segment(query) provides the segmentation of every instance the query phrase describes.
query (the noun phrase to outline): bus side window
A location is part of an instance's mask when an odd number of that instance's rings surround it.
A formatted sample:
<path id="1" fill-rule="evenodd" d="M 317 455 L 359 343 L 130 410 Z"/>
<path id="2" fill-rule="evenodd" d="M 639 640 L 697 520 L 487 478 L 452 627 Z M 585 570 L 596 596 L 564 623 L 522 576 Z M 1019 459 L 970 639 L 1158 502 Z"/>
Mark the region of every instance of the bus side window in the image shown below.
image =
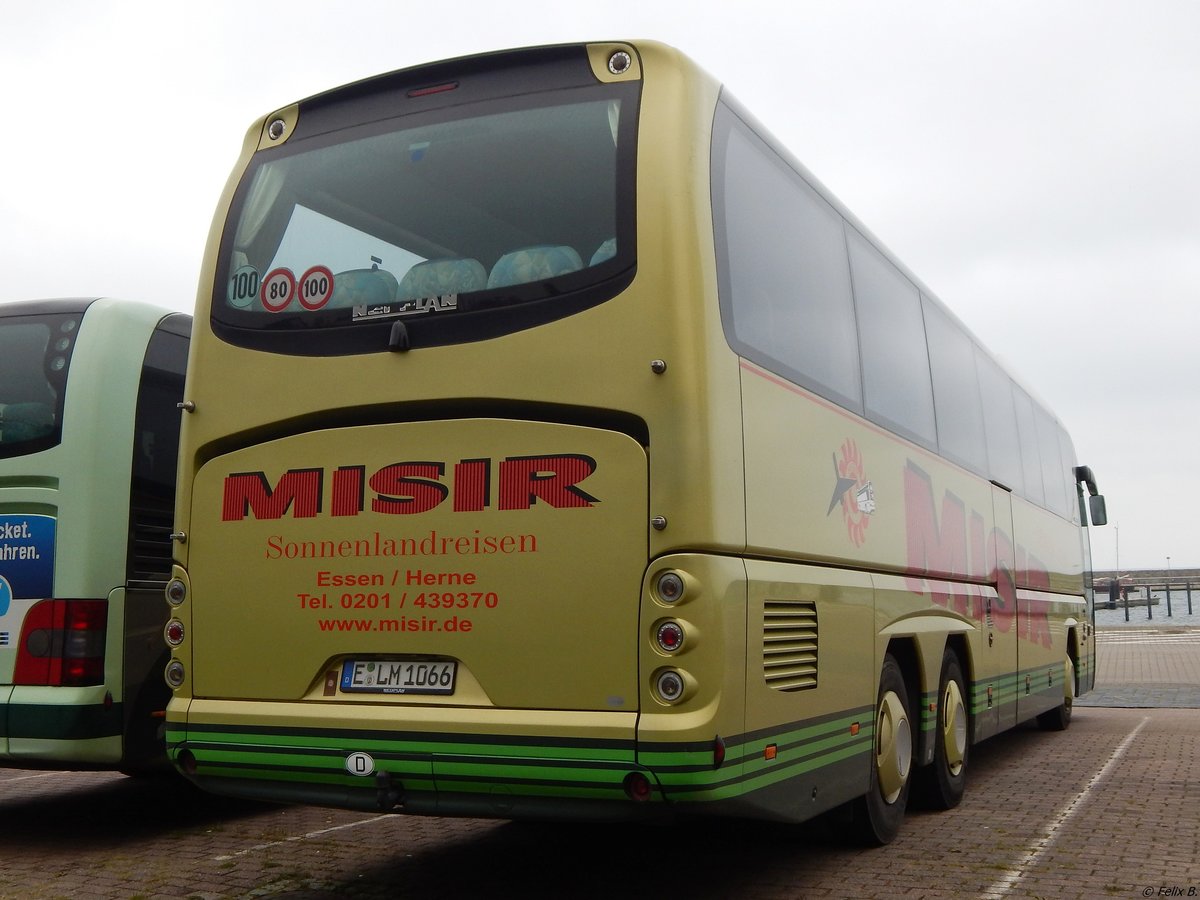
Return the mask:
<path id="1" fill-rule="evenodd" d="M 864 404 L 867 416 L 932 450 L 937 442 L 929 360 L 918 288 L 855 229 L 848 226 L 847 234 L 862 363 Z"/>
<path id="2" fill-rule="evenodd" d="M 987 453 L 981 397 L 973 342 L 967 333 L 934 303 L 925 296 L 924 315 L 929 350 L 939 448 L 943 456 L 978 473 L 987 473 Z"/>
<path id="3" fill-rule="evenodd" d="M 130 547 L 127 577 L 131 580 L 166 580 L 170 572 L 172 548 L 169 536 L 172 529 L 180 424 L 177 404 L 182 399 L 189 338 L 160 327 L 151 337 L 144 359 L 135 415 L 135 438 L 133 450 L 130 504 Z"/>
<path id="4" fill-rule="evenodd" d="M 834 207 L 772 146 L 766 143 L 724 104 L 718 110 L 713 139 L 713 196 L 722 315 L 727 337 L 734 350 L 790 380 L 858 413 L 862 411 L 859 353 L 843 219 Z"/>

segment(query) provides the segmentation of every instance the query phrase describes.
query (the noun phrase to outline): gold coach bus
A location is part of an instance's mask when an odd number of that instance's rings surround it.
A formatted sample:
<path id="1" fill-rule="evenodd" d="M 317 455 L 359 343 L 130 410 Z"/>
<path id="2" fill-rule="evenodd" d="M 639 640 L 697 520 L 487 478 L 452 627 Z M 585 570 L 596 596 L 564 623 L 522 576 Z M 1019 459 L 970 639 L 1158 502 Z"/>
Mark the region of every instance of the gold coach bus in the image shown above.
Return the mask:
<path id="1" fill-rule="evenodd" d="M 1086 507 L 1102 525 L 1103 504 L 1061 425 L 716 82 L 675 50 L 653 43 L 599 43 L 488 54 L 401 70 L 300 101 L 255 123 L 217 213 L 202 274 L 186 393 L 174 574 L 170 585 L 168 754 L 202 788 L 233 795 L 430 815 L 617 818 L 692 811 L 799 821 L 844 806 L 867 841 L 887 842 L 898 830 L 913 783 L 939 807 L 959 802 L 972 744 L 1033 717 L 1060 729 L 1095 673 Z"/>

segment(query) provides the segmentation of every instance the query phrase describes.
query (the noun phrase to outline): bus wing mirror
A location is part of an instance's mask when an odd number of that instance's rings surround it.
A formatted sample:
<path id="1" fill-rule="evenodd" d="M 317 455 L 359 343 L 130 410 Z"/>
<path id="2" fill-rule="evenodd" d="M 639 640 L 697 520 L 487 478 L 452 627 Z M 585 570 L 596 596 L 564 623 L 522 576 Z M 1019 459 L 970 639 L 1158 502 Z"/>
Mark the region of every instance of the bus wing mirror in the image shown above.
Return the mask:
<path id="1" fill-rule="evenodd" d="M 1090 467 L 1081 465 L 1074 468 L 1074 474 L 1077 482 L 1085 486 L 1088 492 L 1089 508 L 1091 524 L 1095 526 L 1101 526 L 1107 524 L 1107 517 L 1105 499 L 1098 491 L 1095 477 Z M 1081 498 L 1081 513 L 1082 511 L 1082 496 Z"/>

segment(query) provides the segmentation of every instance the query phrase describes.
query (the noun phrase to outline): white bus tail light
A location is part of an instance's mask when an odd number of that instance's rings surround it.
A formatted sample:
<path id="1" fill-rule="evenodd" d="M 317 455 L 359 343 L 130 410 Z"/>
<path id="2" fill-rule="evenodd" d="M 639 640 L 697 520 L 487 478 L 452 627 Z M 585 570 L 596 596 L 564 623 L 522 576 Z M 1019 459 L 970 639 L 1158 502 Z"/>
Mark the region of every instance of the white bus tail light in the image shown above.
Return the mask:
<path id="1" fill-rule="evenodd" d="M 180 606 L 185 600 L 187 596 L 187 591 L 186 584 L 181 580 L 177 578 L 171 580 L 167 585 L 165 592 L 166 599 L 169 604 L 174 607 Z"/>
<path id="2" fill-rule="evenodd" d="M 660 574 L 655 581 L 655 594 L 662 603 L 670 605 L 677 603 L 684 598 L 686 591 L 686 584 L 683 578 L 677 571 L 667 571 Z"/>
<path id="3" fill-rule="evenodd" d="M 172 659 L 165 668 L 164 673 L 164 677 L 168 685 L 173 688 L 179 688 L 185 682 L 185 669 L 182 663 L 178 660 Z"/>
<path id="4" fill-rule="evenodd" d="M 655 671 L 651 677 L 651 683 L 656 699 L 667 705 L 675 705 L 689 698 L 695 691 L 696 686 L 694 679 L 681 669 L 673 668 L 666 668 Z"/>
<path id="5" fill-rule="evenodd" d="M 107 627 L 108 605 L 107 600 L 78 600 L 49 599 L 40 601 L 29 610 L 22 625 L 12 683 L 20 685 L 59 686 L 85 686 L 102 684 L 104 680 L 105 646 Z"/>

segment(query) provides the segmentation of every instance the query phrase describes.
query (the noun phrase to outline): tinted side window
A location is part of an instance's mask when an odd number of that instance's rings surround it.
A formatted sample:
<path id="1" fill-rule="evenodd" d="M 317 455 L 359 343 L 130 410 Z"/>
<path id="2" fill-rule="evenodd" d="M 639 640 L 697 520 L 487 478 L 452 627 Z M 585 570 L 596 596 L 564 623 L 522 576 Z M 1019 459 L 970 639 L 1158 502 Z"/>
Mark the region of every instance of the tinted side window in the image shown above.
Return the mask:
<path id="1" fill-rule="evenodd" d="M 1035 407 L 1035 419 L 1045 491 L 1045 504 L 1048 509 L 1068 518 L 1072 515 L 1072 505 L 1068 496 L 1067 475 L 1063 468 L 1063 456 L 1058 437 L 1058 426 L 1050 415 L 1040 407 Z"/>
<path id="2" fill-rule="evenodd" d="M 172 560 L 171 534 L 175 497 L 176 473 L 179 447 L 180 412 L 176 405 L 182 399 L 188 348 L 188 338 L 160 329 L 154 332 L 147 347 L 137 399 L 131 479 L 130 540 L 127 577 L 130 581 L 141 580 L 167 581 Z"/>
<path id="3" fill-rule="evenodd" d="M 858 353 L 843 224 L 840 214 L 780 156 L 724 105 L 718 110 L 713 147 L 714 211 L 723 314 L 727 336 L 736 351 L 854 411 L 862 411 Z"/>
<path id="4" fill-rule="evenodd" d="M 66 381 L 82 315 L 82 310 L 68 314 L 19 316 L 0 320 L 0 457 L 11 457 L 40 451 L 59 444 L 62 433 Z"/>
<path id="5" fill-rule="evenodd" d="M 976 371 L 974 346 L 969 336 L 938 307 L 925 297 L 924 308 L 931 366 L 939 446 L 941 453 L 948 458 L 978 472 L 987 472 L 987 457 L 979 385 Z"/>
<path id="6" fill-rule="evenodd" d="M 1058 430 L 1059 444 L 1062 457 L 1062 475 L 1065 480 L 1064 486 L 1067 496 L 1068 513 L 1073 522 L 1080 523 L 1082 513 L 1086 518 L 1086 513 L 1083 507 L 1083 498 L 1078 494 L 1079 489 L 1074 474 L 1076 459 L 1073 443 L 1067 432 L 1060 426 Z"/>
<path id="7" fill-rule="evenodd" d="M 992 478 L 1018 493 L 1024 493 L 1024 481 L 1020 443 L 1013 397 L 1013 386 L 1010 378 L 1002 371 L 997 363 L 982 352 L 977 351 L 977 358 L 990 472 Z"/>
<path id="8" fill-rule="evenodd" d="M 1041 463 L 1034 420 L 1034 404 L 1026 392 L 1014 387 L 1013 397 L 1017 420 L 1019 439 L 1021 447 L 1023 480 L 1025 496 L 1031 501 L 1041 505 L 1045 505 L 1045 493 L 1043 487 Z"/>
<path id="9" fill-rule="evenodd" d="M 930 448 L 937 446 L 929 361 L 919 293 L 916 286 L 856 231 L 848 229 L 848 242 L 862 361 L 864 405 L 868 417 Z"/>

